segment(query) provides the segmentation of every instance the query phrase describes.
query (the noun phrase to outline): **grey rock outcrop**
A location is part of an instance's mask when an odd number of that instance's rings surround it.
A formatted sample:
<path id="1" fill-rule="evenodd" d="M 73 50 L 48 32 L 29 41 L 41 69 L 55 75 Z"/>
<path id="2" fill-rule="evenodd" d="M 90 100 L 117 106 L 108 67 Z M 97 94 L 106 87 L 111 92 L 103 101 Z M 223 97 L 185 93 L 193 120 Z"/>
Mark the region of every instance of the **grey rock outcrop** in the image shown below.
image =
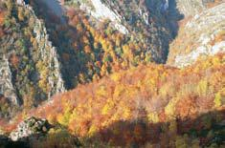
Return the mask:
<path id="1" fill-rule="evenodd" d="M 36 39 L 38 46 L 38 56 L 39 58 L 44 64 L 45 69 L 47 69 L 47 78 L 46 77 L 46 75 L 40 75 L 40 80 L 42 79 L 47 79 L 48 90 L 50 90 L 47 93 L 48 99 L 52 98 L 50 97 L 58 93 L 64 92 L 66 90 L 64 85 L 64 81 L 62 78 L 61 71 L 61 67 L 60 63 L 58 59 L 59 58 L 55 47 L 53 47 L 52 42 L 49 41 L 49 37 L 47 33 L 47 31 L 45 25 L 42 21 L 38 19 L 32 7 L 26 4 L 22 1 L 21 1 L 17 4 L 21 5 L 27 9 L 29 9 L 30 12 L 34 18 L 35 24 L 33 31 L 36 37 Z"/>
<path id="2" fill-rule="evenodd" d="M 176 24 L 177 19 L 171 19 L 169 11 L 174 5 L 170 6 L 170 0 L 149 0 L 137 1 L 133 0 L 127 1 L 114 0 L 116 1 L 106 0 L 90 0 L 84 1 L 80 0 L 76 1 L 74 0 L 70 0 L 70 3 L 75 3 L 79 8 L 87 13 L 91 17 L 90 22 L 100 22 L 103 20 L 109 20 L 109 26 L 117 30 L 121 33 L 131 37 L 134 41 L 132 42 L 137 42 L 147 44 L 146 49 L 142 49 L 146 51 L 145 55 L 146 54 L 151 54 L 152 60 L 158 63 L 164 63 L 167 55 L 168 45 L 171 40 L 172 40 L 173 36 L 171 32 L 175 27 L 171 27 L 171 24 Z M 145 32 L 146 36 L 140 36 L 138 35 Z"/>
<path id="3" fill-rule="evenodd" d="M 16 141 L 23 140 L 27 138 L 31 138 L 37 136 L 42 136 L 48 132 L 50 130 L 51 126 L 48 122 L 48 121 L 44 119 L 34 118 L 36 117 L 32 117 L 22 122 L 18 125 L 16 130 L 12 132 L 11 132 L 9 137 L 12 141 Z"/>
<path id="4" fill-rule="evenodd" d="M 34 28 L 34 33 L 36 34 L 36 38 L 40 51 L 40 57 L 43 62 L 44 60 L 44 63 L 48 63 L 47 68 L 50 71 L 48 77 L 48 84 L 50 88 L 49 95 L 48 93 L 49 99 L 52 95 L 63 92 L 65 91 L 64 82 L 61 75 L 60 69 L 61 66 L 58 60 L 58 55 L 56 50 L 55 47 L 53 47 L 51 42 L 49 41 L 49 37 L 43 23 L 39 20 L 37 18 L 36 22 L 36 26 Z M 41 79 L 43 79 L 42 77 Z"/>
<path id="5" fill-rule="evenodd" d="M 211 56 L 216 54 L 219 53 L 225 52 L 225 41 L 216 38 L 220 38 L 224 34 L 225 26 L 225 3 L 216 6 L 210 9 L 208 9 L 197 15 L 188 21 L 188 23 L 181 28 L 178 35 L 177 40 L 185 40 L 185 41 L 182 45 L 178 42 L 176 42 L 172 43 L 170 49 L 171 47 L 170 53 L 168 59 L 168 64 L 178 67 L 184 67 L 193 64 L 199 57 L 204 56 Z M 188 51 L 186 50 L 189 49 Z"/>
<path id="6" fill-rule="evenodd" d="M 216 4 L 224 3 L 225 1 L 225 0 L 220 0 L 218 1 L 214 0 L 175 0 L 177 4 L 177 6 L 180 11 L 185 17 L 192 16 L 193 16 L 200 13 L 205 10 L 208 9 L 208 5 L 213 3 Z"/>
<path id="7" fill-rule="evenodd" d="M 205 8 L 204 4 L 202 0 L 176 0 L 178 5 L 178 7 L 181 13 L 185 15 L 186 16 L 192 16 L 199 13 L 205 9 Z"/>
<path id="8" fill-rule="evenodd" d="M 8 60 L 4 55 L 1 59 L 0 57 L 0 94 L 1 94 L 5 95 L 3 96 L 9 99 L 13 104 L 18 105 L 20 104 L 20 101 L 16 94 L 16 92 L 13 85 L 12 80 L 12 74 L 10 68 L 10 66 Z"/>

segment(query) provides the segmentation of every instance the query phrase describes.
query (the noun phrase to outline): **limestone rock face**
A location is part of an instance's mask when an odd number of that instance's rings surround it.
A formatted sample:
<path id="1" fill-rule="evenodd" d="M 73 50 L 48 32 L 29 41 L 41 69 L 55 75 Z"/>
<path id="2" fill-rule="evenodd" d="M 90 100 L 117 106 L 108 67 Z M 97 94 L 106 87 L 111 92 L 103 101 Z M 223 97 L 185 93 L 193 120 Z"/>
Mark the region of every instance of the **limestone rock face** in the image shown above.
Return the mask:
<path id="1" fill-rule="evenodd" d="M 8 98 L 13 104 L 18 105 L 20 104 L 20 102 L 19 98 L 18 98 L 12 82 L 12 75 L 9 64 L 8 60 L 4 55 L 1 59 L 0 57 L 0 94 L 4 95 L 4 97 Z"/>
<path id="2" fill-rule="evenodd" d="M 192 16 L 199 13 L 205 9 L 205 7 L 202 0 L 177 0 L 178 7 L 181 13 L 185 15 L 186 16 Z"/>
<path id="3" fill-rule="evenodd" d="M 82 3 L 81 4 L 80 8 L 88 13 L 95 18 L 100 20 L 109 19 L 114 27 L 122 33 L 124 34 L 128 34 L 129 32 L 126 27 L 122 24 L 122 17 L 118 14 L 117 10 L 114 10 L 110 9 L 109 5 L 107 5 L 100 0 L 91 0 L 92 5 L 91 6 L 85 3 L 80 2 Z M 113 3 L 114 2 L 110 3 L 113 4 Z M 102 13 L 103 12 L 105 13 Z"/>
<path id="4" fill-rule="evenodd" d="M 36 36 L 36 40 L 38 44 L 39 50 L 40 51 L 39 54 L 40 59 L 45 63 L 46 68 L 48 72 L 47 81 L 49 89 L 50 88 L 47 95 L 49 100 L 53 95 L 63 92 L 66 90 L 64 84 L 61 73 L 61 66 L 59 61 L 58 58 L 57 50 L 56 49 L 49 40 L 49 37 L 46 30 L 45 25 L 42 21 L 37 18 L 35 13 L 31 7 L 23 2 L 22 3 L 18 3 L 30 10 L 31 13 L 33 13 L 35 24 L 35 25 L 33 30 Z M 40 75 L 40 79 L 46 79 L 45 77 L 47 76 L 43 75 Z"/>
<path id="5" fill-rule="evenodd" d="M 200 13 L 205 10 L 209 8 L 210 6 L 220 4 L 225 2 L 224 0 L 175 0 L 177 4 L 177 6 L 180 12 L 186 17 L 193 16 Z"/>
<path id="6" fill-rule="evenodd" d="M 40 119 L 33 117 L 30 118 L 22 122 L 18 125 L 16 130 L 10 133 L 10 136 L 9 136 L 12 141 L 16 141 L 25 139 L 30 137 L 31 136 L 41 136 L 45 134 L 49 131 L 51 127 L 47 120 L 43 119 Z"/>
<path id="7" fill-rule="evenodd" d="M 34 99 L 33 103 L 39 103 L 40 101 L 50 99 L 54 95 L 65 91 L 66 90 L 63 79 L 61 73 L 61 66 L 58 55 L 57 50 L 52 44 L 47 33 L 47 30 L 43 21 L 40 20 L 36 15 L 32 7 L 27 3 L 28 1 L 21 0 L 17 0 L 14 5 L 15 11 L 18 9 L 25 11 L 26 15 L 28 15 L 24 22 L 25 25 L 23 26 L 17 21 L 13 23 L 15 30 L 10 29 L 14 27 L 8 28 L 8 33 L 2 37 L 1 37 L 0 41 L 2 46 L 0 48 L 0 94 L 7 98 L 14 104 L 18 106 L 24 104 L 24 98 L 31 93 L 30 98 Z M 32 39 L 32 43 L 25 43 L 30 41 L 25 41 L 27 31 L 24 31 L 25 28 L 30 28 L 30 33 L 31 35 L 27 38 Z M 18 61 L 18 65 L 16 69 L 11 62 L 12 55 L 16 56 Z M 12 34 L 17 34 L 15 35 L 12 38 Z"/>
<path id="8" fill-rule="evenodd" d="M 36 38 L 39 48 L 40 52 L 39 55 L 41 59 L 44 63 L 47 63 L 48 77 L 47 79 L 50 90 L 48 93 L 48 98 L 49 98 L 55 94 L 60 93 L 65 91 L 64 80 L 63 82 L 62 76 L 60 71 L 61 67 L 60 63 L 58 59 L 58 55 L 55 47 L 53 47 L 51 42 L 49 41 L 49 37 L 43 23 L 40 20 L 36 19 L 36 25 L 34 28 L 34 33 L 36 34 Z M 40 79 L 45 79 L 43 75 L 41 75 Z"/>
<path id="9" fill-rule="evenodd" d="M 225 52 L 225 32 L 224 34 L 225 26 L 225 3 L 223 3 L 212 8 L 208 9 L 197 15 L 188 21 L 185 25 L 180 28 L 179 34 L 175 41 L 171 44 L 169 57 L 168 58 L 168 64 L 178 67 L 182 67 L 190 65 L 194 63 L 199 57 L 206 56 L 211 56 L 216 54 L 219 53 Z"/>

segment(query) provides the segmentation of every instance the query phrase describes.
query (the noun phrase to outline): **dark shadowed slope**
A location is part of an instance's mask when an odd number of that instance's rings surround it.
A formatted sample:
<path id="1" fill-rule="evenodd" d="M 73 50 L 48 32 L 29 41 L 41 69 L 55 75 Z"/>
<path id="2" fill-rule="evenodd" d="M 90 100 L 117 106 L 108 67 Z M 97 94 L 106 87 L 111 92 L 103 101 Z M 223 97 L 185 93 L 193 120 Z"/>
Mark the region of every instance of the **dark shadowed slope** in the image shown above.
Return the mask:
<path id="1" fill-rule="evenodd" d="M 52 9 L 50 10 L 54 12 L 53 13 L 57 15 L 57 16 L 62 18 L 64 14 L 63 8 L 62 7 L 59 1 L 57 0 L 40 0 L 43 2 L 50 8 L 48 9 Z"/>

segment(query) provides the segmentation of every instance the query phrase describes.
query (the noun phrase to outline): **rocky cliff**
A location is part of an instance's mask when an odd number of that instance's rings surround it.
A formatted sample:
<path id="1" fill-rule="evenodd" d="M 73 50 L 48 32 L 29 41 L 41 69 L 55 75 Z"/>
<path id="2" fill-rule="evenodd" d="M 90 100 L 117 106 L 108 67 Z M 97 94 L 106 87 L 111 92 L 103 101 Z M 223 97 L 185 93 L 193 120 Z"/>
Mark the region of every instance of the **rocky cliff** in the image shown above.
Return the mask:
<path id="1" fill-rule="evenodd" d="M 29 9 L 32 16 L 33 16 L 35 25 L 33 29 L 33 33 L 35 34 L 35 37 L 38 48 L 37 56 L 40 58 L 38 63 L 36 65 L 38 70 L 39 69 L 40 69 L 39 82 L 44 80 L 46 84 L 48 89 L 47 89 L 46 93 L 49 99 L 54 95 L 58 93 L 63 92 L 65 91 L 64 82 L 61 75 L 61 66 L 58 60 L 58 56 L 57 52 L 55 48 L 49 40 L 49 37 L 46 30 L 45 26 L 43 22 L 37 18 L 35 13 L 31 7 L 23 2 L 18 4 L 22 5 L 25 9 Z"/>
<path id="2" fill-rule="evenodd" d="M 114 1 L 102 0 L 74 1 L 72 0 L 66 3 L 70 4 L 73 3 L 80 7 L 81 10 L 85 11 L 88 15 L 93 17 L 99 21 L 107 20 L 111 21 L 110 25 L 120 32 L 129 36 L 134 35 L 136 40 L 148 44 L 147 50 L 150 51 L 153 59 L 158 62 L 165 62 L 169 50 L 171 51 L 169 57 L 168 63 L 170 63 L 173 52 L 179 50 L 180 54 L 178 53 L 174 65 L 180 67 L 191 64 L 201 55 L 213 55 L 223 50 L 224 46 L 223 42 L 213 43 L 216 40 L 222 36 L 224 28 L 224 0 L 158 0 L 130 1 Z M 187 35 L 184 45 L 172 41 L 174 37 L 178 40 L 185 37 L 183 35 Z M 191 48 L 196 50 L 183 57 L 182 54 L 187 48 Z M 178 21 L 183 19 L 188 22 L 187 24 L 178 26 Z M 190 42 L 198 39 L 199 44 L 198 47 Z M 148 35 L 141 38 L 137 35 L 140 33 L 144 34 L 147 33 Z M 214 45 L 209 46 L 210 42 Z M 180 32 L 177 31 L 180 26 Z M 169 48 L 168 46 L 172 42 L 172 44 Z M 207 33 L 203 31 L 208 30 Z M 187 47 L 187 46 L 193 46 L 194 47 Z M 182 48 L 178 49 L 181 45 Z"/>
<path id="3" fill-rule="evenodd" d="M 194 16 L 194 15 L 198 14 L 207 9 L 214 6 L 222 3 L 225 2 L 224 0 L 176 0 L 179 11 L 186 17 Z"/>
<path id="4" fill-rule="evenodd" d="M 45 27 L 44 26 L 44 25 L 40 20 L 36 19 L 36 22 L 34 28 L 34 33 L 36 34 L 36 38 L 37 42 L 40 52 L 39 51 L 39 56 L 44 65 L 43 65 L 46 69 L 48 72 L 47 71 L 47 76 L 43 73 L 40 74 L 40 79 L 42 80 L 46 79 L 49 90 L 47 93 L 48 93 L 48 98 L 49 98 L 53 95 L 57 94 L 58 93 L 64 92 L 65 90 L 64 82 L 61 75 L 61 66 L 58 60 L 58 55 L 56 50 L 54 46 L 53 48 L 51 41 L 50 43 L 49 38 Z"/>
<path id="5" fill-rule="evenodd" d="M 12 82 L 12 74 L 10 68 L 9 62 L 7 58 L 4 55 L 1 60 L 0 58 L 0 93 L 10 100 L 12 103 L 17 105 L 21 103 L 18 97 L 17 96 L 16 92 L 14 88 L 14 86 Z"/>
<path id="6" fill-rule="evenodd" d="M 90 22 L 99 22 L 107 20 L 111 23 L 108 24 L 120 32 L 135 39 L 134 43 L 135 42 L 141 42 L 146 45 L 145 50 L 152 55 L 153 60 L 159 63 L 164 63 L 166 59 L 168 50 L 168 46 L 171 41 L 176 33 L 177 22 L 181 17 L 178 11 L 177 11 L 175 3 L 169 1 L 159 0 L 154 0 L 134 1 L 136 0 L 128 1 L 121 1 L 99 0 L 90 0 L 84 1 L 80 0 L 76 1 L 74 0 L 70 0 L 65 3 L 69 8 L 74 3 L 74 8 L 78 7 L 86 13 L 90 18 Z"/>
<path id="7" fill-rule="evenodd" d="M 200 13 L 196 15 L 185 23 L 184 26 L 181 26 L 178 36 L 175 41 L 171 44 L 170 49 L 170 53 L 168 59 L 168 63 L 175 66 L 182 67 L 192 64 L 200 57 L 205 57 L 214 55 L 221 52 L 225 52 L 225 31 L 224 33 L 225 27 L 225 3 L 218 5 L 209 9 L 207 9 Z"/>
<path id="8" fill-rule="evenodd" d="M 0 82 L 1 93 L 15 104 L 20 105 L 27 103 L 26 98 L 29 100 L 32 98 L 36 104 L 42 100 L 50 99 L 54 95 L 61 92 L 65 92 L 64 82 L 61 75 L 61 66 L 58 60 L 58 56 L 57 52 L 55 48 L 49 40 L 45 26 L 43 22 L 37 18 L 35 13 L 31 7 L 23 1 L 17 0 L 12 6 L 10 11 L 9 6 L 4 10 L 10 14 L 12 12 L 16 15 L 8 15 L 2 27 L 4 31 L 4 33 L 0 40 L 0 42 L 3 46 L 0 47 L 1 51 L 1 61 L 0 66 L 1 72 L 0 76 L 1 84 Z M 22 20 L 25 23 L 21 23 Z"/>

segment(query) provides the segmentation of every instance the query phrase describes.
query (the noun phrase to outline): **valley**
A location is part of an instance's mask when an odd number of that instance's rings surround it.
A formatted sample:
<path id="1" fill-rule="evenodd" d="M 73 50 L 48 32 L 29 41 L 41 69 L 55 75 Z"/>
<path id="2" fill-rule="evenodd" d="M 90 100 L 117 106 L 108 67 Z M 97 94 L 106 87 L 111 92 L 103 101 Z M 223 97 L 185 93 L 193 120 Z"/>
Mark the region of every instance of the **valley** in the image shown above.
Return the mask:
<path id="1" fill-rule="evenodd" d="M 68 147 L 139 147 L 143 148 L 160 147 L 224 147 L 225 89 L 225 0 L 208 1 L 196 0 L 131 0 L 127 1 L 113 0 L 31 0 L 27 1 L 21 0 L 0 0 L 0 147 L 55 147 L 59 148 Z"/>

